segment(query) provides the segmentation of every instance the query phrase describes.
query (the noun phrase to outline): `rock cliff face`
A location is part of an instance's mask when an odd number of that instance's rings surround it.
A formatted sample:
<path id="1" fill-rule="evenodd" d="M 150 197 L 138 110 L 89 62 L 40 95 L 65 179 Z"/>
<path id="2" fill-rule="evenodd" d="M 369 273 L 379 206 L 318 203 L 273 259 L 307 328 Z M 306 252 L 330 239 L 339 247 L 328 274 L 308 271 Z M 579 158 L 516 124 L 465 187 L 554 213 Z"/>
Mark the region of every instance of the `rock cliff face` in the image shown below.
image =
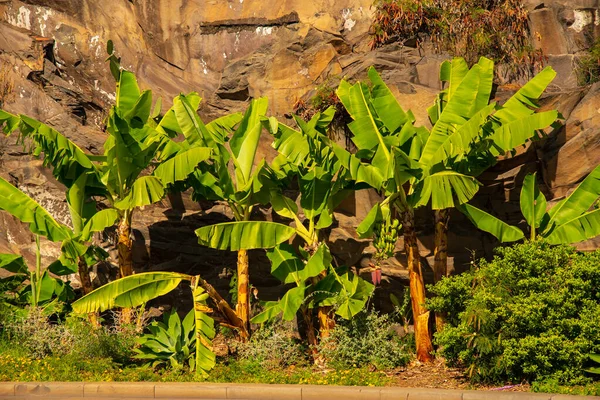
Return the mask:
<path id="1" fill-rule="evenodd" d="M 125 67 L 136 72 L 143 88 L 151 88 L 163 98 L 163 109 L 168 108 L 171 98 L 181 92 L 198 91 L 204 98 L 199 114 L 208 120 L 227 112 L 242 110 L 250 98 L 269 96 L 271 113 L 285 121 L 297 100 L 309 98 L 317 85 L 330 78 L 363 79 L 367 66 L 374 65 L 388 82 L 404 107 L 412 109 L 420 123 L 427 124 L 426 111 L 439 88 L 438 65 L 445 57 L 394 44 L 370 51 L 369 28 L 373 11 L 370 0 L 102 0 L 0 0 L 0 97 L 3 107 L 12 113 L 24 113 L 48 123 L 91 152 L 101 152 L 103 118 L 114 97 L 114 84 L 104 60 L 106 40 L 112 39 Z M 550 198 L 560 199 L 600 162 L 600 86 L 578 87 L 575 69 L 576 61 L 600 35 L 600 0 L 525 0 L 530 13 L 533 45 L 542 49 L 559 74 L 542 106 L 558 108 L 564 117 L 563 126 L 549 133 L 548 138 L 525 148 L 481 177 L 485 186 L 476 200 L 495 214 L 518 223 L 518 187 L 527 171 L 540 171 L 547 186 L 543 189 Z M 192 203 L 185 195 L 171 197 L 135 216 L 136 258 L 138 269 L 171 269 L 201 272 L 224 288 L 228 281 L 226 270 L 234 264 L 235 256 L 214 253 L 196 244 L 193 228 L 228 217 L 220 205 Z M 0 174 L 50 206 L 59 218 L 69 221 L 63 191 L 37 160 L 33 160 L 13 138 L 0 138 Z M 354 229 L 377 196 L 366 191 L 347 201 L 337 215 L 338 225 L 329 233 L 333 252 L 341 262 L 362 267 L 370 254 L 368 243 L 357 240 Z M 471 249 L 488 256 L 493 243 L 491 238 L 476 231 L 458 215 L 451 216 L 450 252 L 458 269 L 468 264 Z M 0 251 L 31 253 L 31 237 L 21 225 L 0 212 Z M 262 254 L 255 253 L 253 261 L 262 268 L 252 279 L 268 297 L 276 283 L 270 276 Z M 392 288 L 406 277 L 402 253 L 383 269 Z M 429 215 L 423 213 L 420 220 L 422 257 L 431 257 L 432 231 Z M 496 93 L 499 100 L 507 97 L 516 85 L 501 86 Z M 265 136 L 261 154 L 268 159 L 274 155 Z M 270 218 L 268 210 L 260 210 L 256 218 Z M 595 240 L 582 244 L 583 249 L 597 247 Z M 55 255 L 51 246 L 46 246 L 49 259 Z"/>

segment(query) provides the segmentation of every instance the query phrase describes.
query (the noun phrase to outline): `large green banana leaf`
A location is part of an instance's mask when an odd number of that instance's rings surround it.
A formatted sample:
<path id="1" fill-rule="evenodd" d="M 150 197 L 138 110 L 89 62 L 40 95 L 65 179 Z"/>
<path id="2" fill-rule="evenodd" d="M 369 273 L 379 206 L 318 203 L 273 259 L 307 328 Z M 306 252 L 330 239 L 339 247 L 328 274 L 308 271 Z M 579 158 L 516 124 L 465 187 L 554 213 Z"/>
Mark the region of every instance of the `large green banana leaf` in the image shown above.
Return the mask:
<path id="1" fill-rule="evenodd" d="M 370 238 L 372 235 L 376 224 L 382 221 L 384 217 L 382 208 L 380 203 L 378 202 L 370 210 L 362 221 L 357 228 L 357 233 L 359 234 L 359 238 Z M 389 207 L 388 210 L 389 213 Z"/>
<path id="2" fill-rule="evenodd" d="M 229 134 L 229 133 L 233 132 L 235 127 L 240 123 L 243 118 L 243 113 L 232 113 L 216 119 L 206 124 L 206 128 L 209 133 L 214 137 L 218 138 L 218 143 L 224 143 Z"/>
<path id="3" fill-rule="evenodd" d="M 322 243 L 315 252 L 308 260 L 302 268 L 297 271 L 293 273 L 296 279 L 302 282 L 306 281 L 308 279 L 318 276 L 322 272 L 328 269 L 332 261 L 332 257 L 330 253 L 329 249 L 326 244 Z"/>
<path id="4" fill-rule="evenodd" d="M 10 272 L 17 274 L 28 274 L 28 268 L 22 256 L 13 254 L 0 254 L 0 268 L 4 269 Z"/>
<path id="5" fill-rule="evenodd" d="M 468 202 L 477 192 L 479 188 L 479 182 L 473 177 L 461 174 L 457 172 L 449 170 L 445 170 L 425 177 L 417 186 L 414 195 L 415 207 L 427 205 L 431 200 L 431 206 L 434 210 L 452 208 L 460 204 Z"/>
<path id="6" fill-rule="evenodd" d="M 543 235 L 550 244 L 571 244 L 576 243 L 590 239 L 600 235 L 600 208 L 586 213 L 563 223 L 557 226 L 553 229 Z"/>
<path id="7" fill-rule="evenodd" d="M 528 174 L 524 179 L 523 185 L 520 196 L 520 205 L 522 213 L 534 233 L 536 228 L 539 228 L 546 213 L 546 198 L 540 190 L 536 182 L 536 173 L 532 174 Z"/>
<path id="8" fill-rule="evenodd" d="M 327 206 L 328 199 L 331 194 L 333 176 L 327 171 L 319 167 L 317 167 L 300 177 L 299 183 L 301 194 L 300 203 L 305 215 L 309 220 L 313 220 L 322 213 Z"/>
<path id="9" fill-rule="evenodd" d="M 347 320 L 352 319 L 357 314 L 365 308 L 366 303 L 374 291 L 374 285 L 361 278 L 356 275 L 349 273 L 342 274 L 336 278 L 342 283 L 343 290 L 341 292 L 341 301 L 336 310 L 336 314 Z"/>
<path id="10" fill-rule="evenodd" d="M 76 144 L 55 130 L 44 124 L 34 119 L 21 114 L 20 118 L 21 120 L 20 129 L 24 136 L 30 137 L 44 154 L 43 161 L 45 165 L 51 165 L 53 169 L 52 173 L 55 178 L 69 188 L 81 174 L 88 173 L 96 173 L 95 168 L 89 156 L 82 151 Z M 93 187 L 100 187 L 99 183 L 95 182 Z M 88 182 L 88 186 L 92 186 L 92 182 Z"/>
<path id="11" fill-rule="evenodd" d="M 495 109 L 495 103 L 485 106 L 474 115 L 465 123 L 453 131 L 442 140 L 437 151 L 429 159 L 429 165 L 432 166 L 446 160 L 458 157 L 466 153 L 470 150 L 473 143 L 481 133 L 482 126 Z"/>
<path id="12" fill-rule="evenodd" d="M 209 296 L 202 287 L 196 286 L 193 290 L 195 326 L 196 343 L 195 352 L 196 352 L 195 363 L 196 372 L 199 372 L 205 375 L 216 365 L 216 356 L 212 349 L 212 340 L 215 336 L 216 332 L 214 326 L 214 320 L 206 314 L 212 310 L 206 304 Z"/>
<path id="13" fill-rule="evenodd" d="M 283 319 L 286 321 L 290 321 L 294 319 L 300 307 L 304 301 L 305 297 L 305 287 L 303 283 L 299 286 L 288 290 L 282 298 L 279 303 L 283 313 Z"/>
<path id="14" fill-rule="evenodd" d="M 275 190 L 272 190 L 270 198 L 272 207 L 275 212 L 280 215 L 286 218 L 293 219 L 297 218 L 298 208 L 296 203 L 291 199 L 281 194 Z"/>
<path id="15" fill-rule="evenodd" d="M 302 284 L 287 291 L 283 297 L 279 301 L 267 302 L 263 311 L 251 319 L 251 322 L 257 324 L 263 323 L 274 318 L 283 313 L 282 318 L 287 321 L 291 321 L 295 318 L 296 314 L 302 305 L 305 299 L 306 286 Z"/>
<path id="16" fill-rule="evenodd" d="M 235 172 L 238 191 L 246 186 L 250 180 L 263 126 L 260 118 L 266 115 L 268 104 L 268 98 L 261 98 L 252 100 L 237 129 L 231 138 L 230 143 L 230 147 L 235 160 Z"/>
<path id="17" fill-rule="evenodd" d="M 32 233 L 46 237 L 52 241 L 60 241 L 69 237 L 70 229 L 56 221 L 47 211 L 31 198 L 2 178 L 0 176 L 0 209 L 4 210 L 25 223 L 28 223 Z"/>
<path id="18" fill-rule="evenodd" d="M 335 143 L 331 142 L 330 146 L 343 167 L 349 172 L 352 179 L 359 183 L 365 183 L 374 188 L 378 189 L 382 187 L 387 178 L 384 181 L 384 175 L 379 169 L 370 164 L 364 163 L 357 157 Z"/>
<path id="19" fill-rule="evenodd" d="M 551 218 L 548 224 L 548 228 L 561 225 L 577 218 L 590 209 L 600 196 L 600 166 L 597 166 L 567 198 L 555 205 L 549 213 Z"/>
<path id="20" fill-rule="evenodd" d="M 468 115 L 474 108 L 477 97 L 480 80 L 480 67 L 476 63 L 464 77 L 451 98 L 447 102 L 433 128 L 423 149 L 419 162 L 425 165 L 430 165 L 432 159 L 439 149 L 447 141 L 448 136 L 452 134 L 473 115 Z"/>
<path id="21" fill-rule="evenodd" d="M 494 73 L 494 62 L 486 57 L 480 57 L 478 64 L 480 69 L 479 74 L 479 87 L 477 91 L 477 96 L 473 108 L 469 113 L 469 115 L 473 115 L 474 113 L 478 112 L 488 105 L 493 87 Z"/>
<path id="22" fill-rule="evenodd" d="M 141 94 L 136 101 L 131 109 L 124 115 L 124 119 L 128 121 L 133 124 L 137 124 L 139 123 L 143 124 L 147 123 L 148 119 L 150 118 L 152 105 L 152 92 L 149 90 L 144 90 Z"/>
<path id="23" fill-rule="evenodd" d="M 373 112 L 369 106 L 370 98 L 369 90 L 360 82 L 350 86 L 342 81 L 337 91 L 338 96 L 353 120 L 348 126 L 354 135 L 352 140 L 359 150 L 371 152 L 381 149 L 381 164 L 374 166 L 384 171 L 387 169 L 392 157 L 389 150 L 385 144 L 384 137 L 377 124 Z M 387 161 L 387 165 L 383 163 Z"/>
<path id="24" fill-rule="evenodd" d="M 20 121 L 19 117 L 15 115 L 9 113 L 3 110 L 0 110 L 0 127 L 4 127 L 2 129 L 5 135 L 9 135 L 13 132 L 18 129 Z"/>
<path id="25" fill-rule="evenodd" d="M 464 58 L 456 57 L 449 61 L 445 61 L 441 64 L 439 77 L 441 82 L 448 82 L 448 87 L 446 91 L 448 100 L 453 97 L 457 89 L 469 71 L 468 65 Z"/>
<path id="26" fill-rule="evenodd" d="M 279 123 L 277 132 L 275 134 L 276 137 L 273 143 L 273 147 L 281 154 L 286 157 L 288 161 L 295 165 L 302 165 L 306 160 L 310 152 L 308 140 L 302 135 L 302 133 L 284 124 Z"/>
<path id="27" fill-rule="evenodd" d="M 535 100 L 539 98 L 547 87 L 556 76 L 556 72 L 551 67 L 547 67 L 529 81 L 508 100 L 504 104 L 494 115 L 502 123 L 509 123 L 513 121 L 521 119 L 533 113 L 534 109 L 538 107 Z"/>
<path id="28" fill-rule="evenodd" d="M 377 115 L 389 132 L 391 134 L 393 134 L 401 129 L 409 119 L 408 115 L 402 108 L 394 96 L 375 69 L 374 67 L 370 67 L 368 71 L 368 76 L 372 83 L 371 103 L 376 111 Z"/>
<path id="29" fill-rule="evenodd" d="M 267 250 L 267 256 L 271 263 L 271 274 L 284 283 L 295 283 L 299 286 L 301 282 L 297 272 L 304 268 L 305 264 L 296 253 L 294 247 L 288 243 L 281 243 L 279 245 Z"/>
<path id="30" fill-rule="evenodd" d="M 494 130 L 494 131 L 488 138 L 493 141 L 494 145 L 502 150 L 502 152 L 507 152 L 524 144 L 535 135 L 536 131 L 544 129 L 548 127 L 555 122 L 558 117 L 557 111 L 554 110 L 527 115 L 503 124 Z M 495 113 L 493 117 L 497 117 L 498 112 Z"/>
<path id="31" fill-rule="evenodd" d="M 140 90 L 135 76 L 131 71 L 122 70 L 116 92 L 116 107 L 123 117 L 129 112 L 131 111 L 138 100 L 140 96 Z"/>
<path id="32" fill-rule="evenodd" d="M 170 123 L 169 127 L 176 131 L 181 131 L 185 138 L 187 143 L 191 146 L 203 146 L 212 147 L 214 142 L 212 136 L 198 115 L 197 110 L 200 99 L 196 93 L 190 93 L 188 96 L 180 95 L 174 98 L 173 108 L 172 108 L 178 126 L 171 126 L 174 124 L 168 119 L 165 120 L 165 126 L 168 121 Z M 167 114 L 164 119 L 171 115 Z"/>
<path id="33" fill-rule="evenodd" d="M 163 198 L 165 193 L 163 184 L 156 176 L 142 176 L 135 180 L 131 188 L 126 196 L 114 204 L 115 207 L 121 210 L 126 210 L 138 207 L 143 207 L 158 202 Z"/>
<path id="34" fill-rule="evenodd" d="M 89 174 L 82 174 L 67 191 L 67 202 L 69 209 L 73 226 L 73 231 L 75 235 L 81 233 L 86 220 L 95 214 L 96 210 L 96 202 L 92 199 L 90 195 L 86 193 L 87 182 L 95 179 Z"/>
<path id="35" fill-rule="evenodd" d="M 265 249 L 274 247 L 281 243 L 288 241 L 295 234 L 295 229 L 286 225 L 271 222 L 261 221 L 242 221 L 217 224 L 200 228 L 195 231 L 199 239 L 199 243 L 206 246 L 222 250 L 229 250 L 233 251 L 255 249 Z"/>
<path id="36" fill-rule="evenodd" d="M 512 242 L 520 240 L 525 237 L 524 233 L 518 228 L 510 225 L 478 208 L 468 204 L 463 204 L 457 207 L 460 211 L 468 217 L 477 228 L 491 234 L 502 242 Z"/>
<path id="37" fill-rule="evenodd" d="M 116 209 L 110 208 L 108 209 L 100 210 L 87 220 L 81 232 L 81 236 L 82 240 L 87 241 L 91 240 L 91 235 L 95 232 L 103 232 L 107 228 L 111 227 L 116 223 L 119 218 L 119 213 Z"/>
<path id="38" fill-rule="evenodd" d="M 121 307 L 130 308 L 139 306 L 150 300 L 168 293 L 177 287 L 181 281 L 190 279 L 191 277 L 187 275 L 170 272 L 147 272 L 128 276 L 109 283 L 95 290 L 76 301 L 72 305 L 74 312 L 81 314 L 107 310 L 116 307 Z"/>
<path id="39" fill-rule="evenodd" d="M 194 171 L 200 163 L 209 159 L 213 150 L 207 147 L 193 147 L 189 149 L 177 154 L 171 158 L 163 162 L 154 170 L 153 175 L 159 178 L 163 185 L 167 185 L 186 180 Z"/>

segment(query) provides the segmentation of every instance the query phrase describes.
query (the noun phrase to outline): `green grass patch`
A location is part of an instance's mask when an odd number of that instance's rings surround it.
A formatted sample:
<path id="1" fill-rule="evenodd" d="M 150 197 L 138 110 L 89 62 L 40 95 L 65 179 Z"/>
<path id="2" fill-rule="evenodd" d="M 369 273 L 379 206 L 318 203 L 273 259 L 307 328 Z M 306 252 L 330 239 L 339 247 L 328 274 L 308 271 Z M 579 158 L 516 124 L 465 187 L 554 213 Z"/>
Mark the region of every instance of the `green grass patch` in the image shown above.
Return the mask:
<path id="1" fill-rule="evenodd" d="M 384 386 L 392 384 L 392 380 L 381 372 L 375 372 L 363 367 L 345 369 L 323 370 L 308 366 L 297 367 L 291 366 L 284 369 L 268 369 L 257 363 L 241 360 L 224 360 L 218 364 L 208 377 L 202 377 L 183 369 L 153 369 L 149 367 L 130 365 L 124 366 L 108 358 L 81 358 L 67 355 L 62 357 L 50 356 L 40 359 L 32 359 L 21 349 L 13 347 L 9 349 L 5 344 L 0 346 L 0 381 L 84 381 L 105 382 L 118 381 L 163 382 L 198 382 L 291 384 Z"/>

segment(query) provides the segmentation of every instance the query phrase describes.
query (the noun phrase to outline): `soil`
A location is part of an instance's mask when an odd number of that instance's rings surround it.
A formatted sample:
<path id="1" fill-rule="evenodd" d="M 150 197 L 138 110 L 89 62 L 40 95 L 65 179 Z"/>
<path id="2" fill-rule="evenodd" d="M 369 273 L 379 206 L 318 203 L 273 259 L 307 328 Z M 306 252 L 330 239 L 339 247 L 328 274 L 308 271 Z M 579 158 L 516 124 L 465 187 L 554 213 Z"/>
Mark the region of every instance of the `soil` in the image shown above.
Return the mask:
<path id="1" fill-rule="evenodd" d="M 482 390 L 507 391 L 529 391 L 531 387 L 527 384 L 511 385 L 501 386 L 477 385 L 470 383 L 464 371 L 460 369 L 447 367 L 442 359 L 438 359 L 431 363 L 422 363 L 415 361 L 405 367 L 385 374 L 394 379 L 394 386 L 445 389 L 459 389 Z"/>

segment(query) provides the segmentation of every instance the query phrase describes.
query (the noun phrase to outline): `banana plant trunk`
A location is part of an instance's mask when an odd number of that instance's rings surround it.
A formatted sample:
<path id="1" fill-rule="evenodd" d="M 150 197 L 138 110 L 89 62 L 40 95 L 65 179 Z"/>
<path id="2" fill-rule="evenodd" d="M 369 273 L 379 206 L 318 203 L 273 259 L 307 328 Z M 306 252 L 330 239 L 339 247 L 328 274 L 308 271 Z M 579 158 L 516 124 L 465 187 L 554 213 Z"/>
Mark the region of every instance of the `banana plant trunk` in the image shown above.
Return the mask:
<path id="1" fill-rule="evenodd" d="M 119 222 L 117 230 L 117 246 L 119 267 L 120 277 L 122 278 L 133 275 L 133 255 L 132 251 L 133 243 L 131 232 L 132 210 L 126 210 Z M 121 312 L 120 322 L 124 324 L 131 324 L 133 316 L 133 310 L 130 308 L 124 308 Z"/>
<path id="2" fill-rule="evenodd" d="M 93 287 L 89 272 L 89 269 L 84 257 L 80 257 L 78 261 L 78 272 L 82 288 L 83 294 L 86 295 L 93 291 Z M 90 322 L 93 327 L 100 327 L 100 323 L 98 319 L 98 313 L 94 312 L 87 315 Z"/>
<path id="3" fill-rule="evenodd" d="M 307 306 L 303 305 L 300 309 L 304 320 L 306 324 L 306 335 L 309 346 L 309 350 L 314 362 L 317 362 L 319 358 L 318 345 L 318 341 L 313 322 L 312 309 L 308 308 Z"/>
<path id="4" fill-rule="evenodd" d="M 425 307 L 425 288 L 420 259 L 414 222 L 414 213 L 412 209 L 408 209 L 402 212 L 403 231 L 405 250 L 407 256 L 409 273 L 411 303 L 413 312 L 417 359 L 422 362 L 429 362 L 433 360 L 433 349 L 431 333 L 429 326 L 429 321 L 430 313 Z"/>
<path id="5" fill-rule="evenodd" d="M 119 267 L 121 278 L 133 275 L 133 256 L 132 252 L 133 242 L 131 232 L 132 210 L 126 210 L 120 221 L 117 230 L 118 241 L 117 244 Z"/>
<path id="6" fill-rule="evenodd" d="M 336 325 L 335 320 L 333 316 L 333 306 L 318 306 L 317 309 L 317 318 L 319 329 L 319 336 L 321 339 L 326 338 L 330 336 L 330 332 L 334 329 Z M 314 255 L 320 243 L 316 240 L 309 246 L 309 253 L 311 257 Z M 320 273 L 318 277 L 312 278 L 313 284 L 316 285 L 318 281 L 326 277 L 327 271 L 325 270 Z"/>
<path id="7" fill-rule="evenodd" d="M 435 244 L 434 253 L 434 264 L 433 268 L 434 276 L 434 284 L 441 280 L 443 276 L 447 276 L 447 252 L 448 246 L 447 237 L 449 218 L 449 209 L 435 210 L 435 236 L 434 240 Z M 436 331 L 440 331 L 445 323 L 447 317 L 442 313 L 436 313 L 435 315 Z"/>
<path id="8" fill-rule="evenodd" d="M 335 321 L 332 316 L 333 312 L 333 306 L 322 306 L 318 308 L 318 315 L 319 325 L 320 331 L 319 329 L 320 338 L 323 339 L 329 337 L 331 332 L 335 327 Z"/>
<path id="9" fill-rule="evenodd" d="M 92 291 L 93 291 L 93 287 L 90 276 L 88 266 L 84 258 L 80 257 L 78 261 L 78 272 L 82 288 L 83 294 L 86 295 Z"/>
<path id="10" fill-rule="evenodd" d="M 250 309 L 249 286 L 249 267 L 248 254 L 246 250 L 238 250 L 237 269 L 237 299 L 236 312 L 241 321 L 246 332 L 250 332 Z"/>

